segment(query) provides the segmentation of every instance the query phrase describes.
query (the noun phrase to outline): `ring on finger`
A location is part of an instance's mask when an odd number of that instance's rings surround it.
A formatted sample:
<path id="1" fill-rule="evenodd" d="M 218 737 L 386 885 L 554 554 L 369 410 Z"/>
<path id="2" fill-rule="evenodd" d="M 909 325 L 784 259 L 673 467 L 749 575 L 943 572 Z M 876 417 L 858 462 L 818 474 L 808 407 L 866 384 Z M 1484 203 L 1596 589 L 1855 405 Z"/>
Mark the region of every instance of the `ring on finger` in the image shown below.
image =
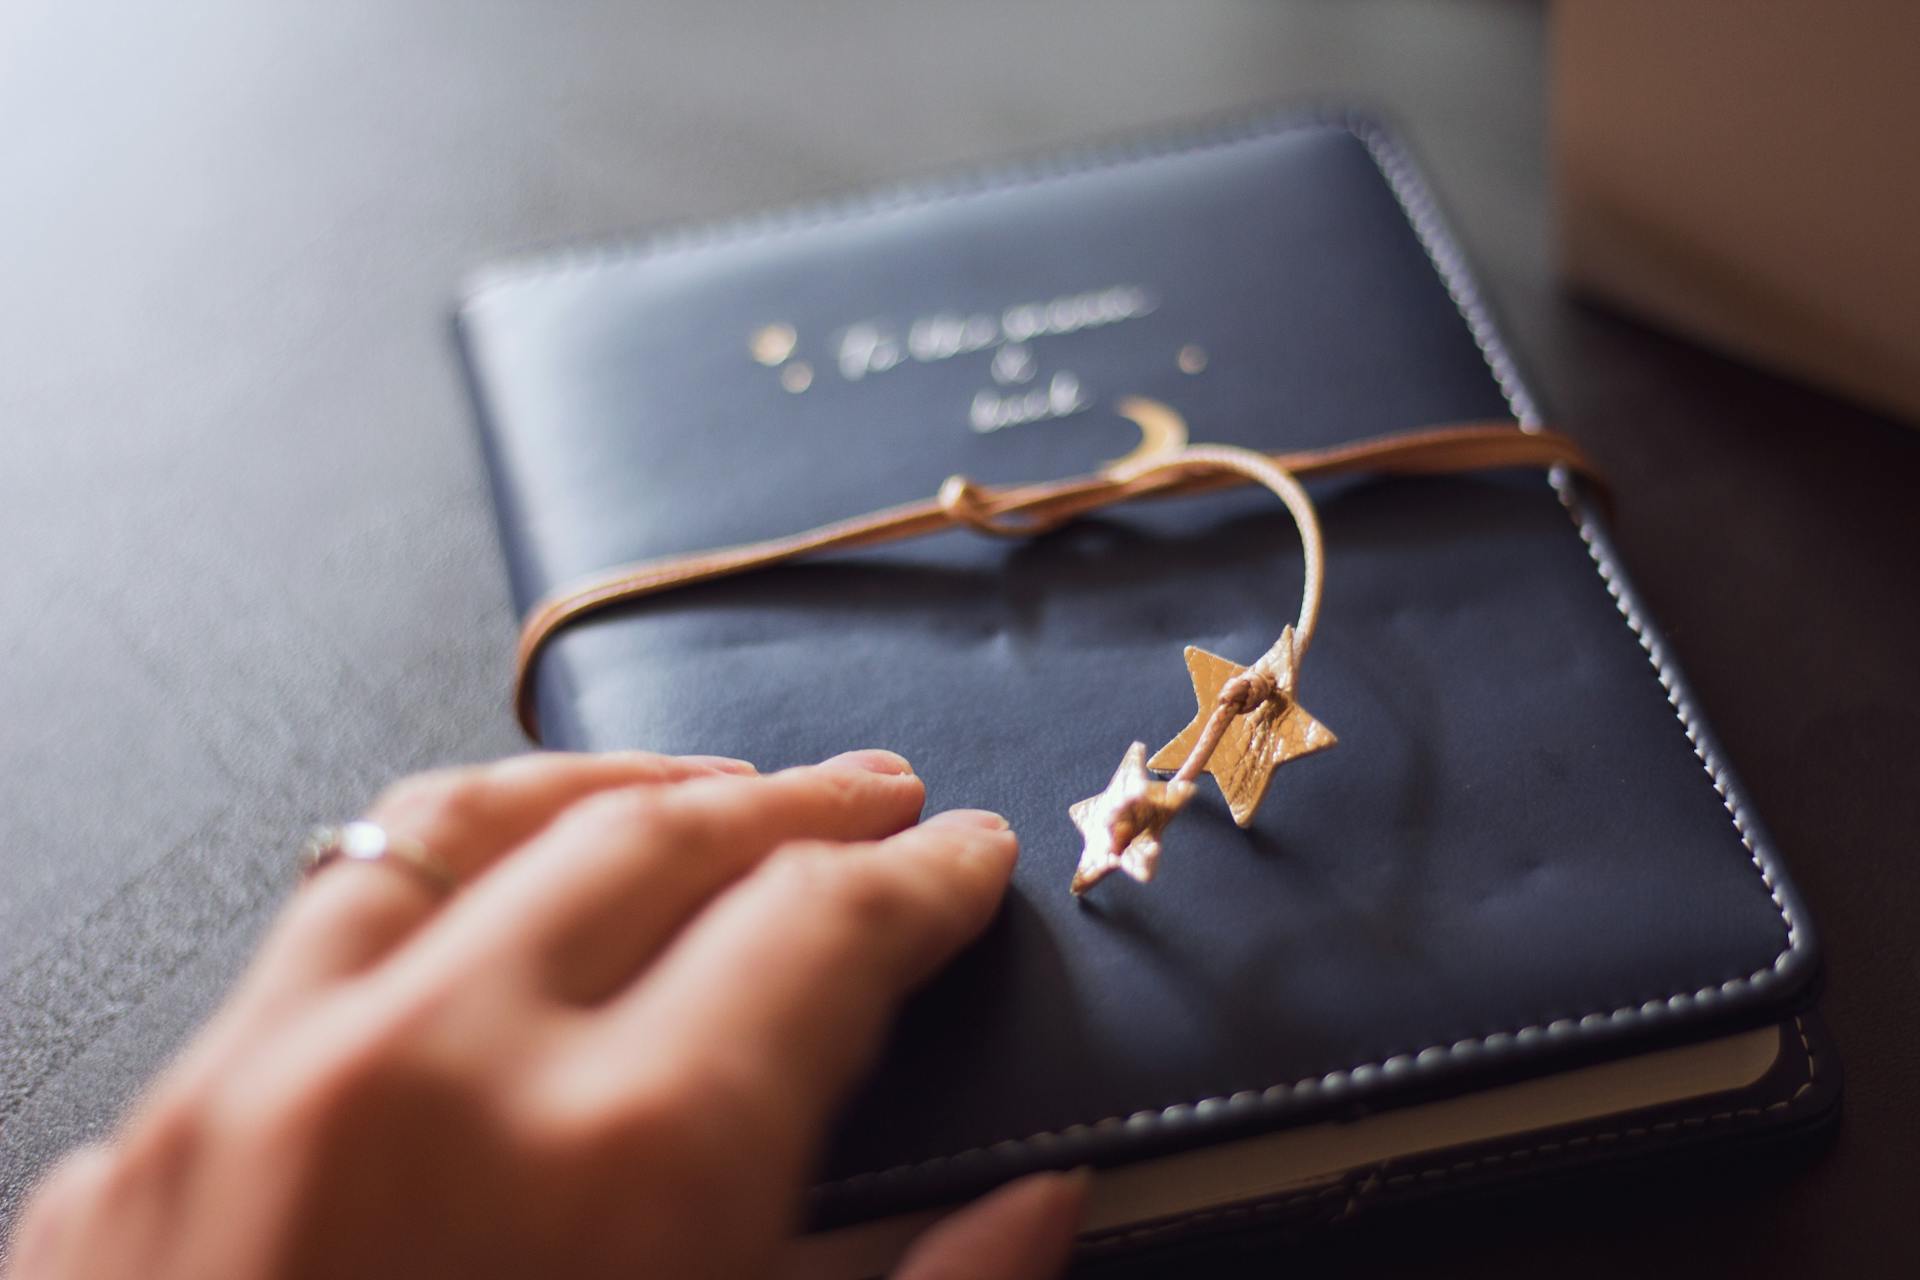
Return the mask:
<path id="1" fill-rule="evenodd" d="M 342 860 L 385 864 L 400 869 L 442 896 L 449 895 L 459 887 L 459 880 L 450 867 L 417 840 L 394 836 L 376 822 L 358 820 L 339 825 L 319 827 L 313 832 L 301 850 L 300 863 L 303 875 L 310 879 L 327 867 Z"/>

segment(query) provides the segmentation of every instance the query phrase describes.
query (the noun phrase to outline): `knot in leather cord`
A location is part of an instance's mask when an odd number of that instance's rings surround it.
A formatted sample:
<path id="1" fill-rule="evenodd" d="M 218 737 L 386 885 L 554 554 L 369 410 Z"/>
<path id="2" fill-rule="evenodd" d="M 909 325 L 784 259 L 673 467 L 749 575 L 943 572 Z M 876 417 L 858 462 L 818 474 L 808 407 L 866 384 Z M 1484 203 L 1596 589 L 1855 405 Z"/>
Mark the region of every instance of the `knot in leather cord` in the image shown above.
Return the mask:
<path id="1" fill-rule="evenodd" d="M 937 498 L 938 509 L 954 523 L 984 534 L 1002 537 L 1029 537 L 1047 532 L 1064 522 L 1067 516 L 1032 517 L 1022 520 L 1005 518 L 1005 508 L 996 509 L 977 485 L 967 477 L 957 474 L 948 477 L 941 485 Z"/>
<path id="2" fill-rule="evenodd" d="M 1217 705 L 1228 709 L 1235 715 L 1245 715 L 1273 697 L 1279 688 L 1272 672 L 1264 664 L 1258 663 L 1229 680 L 1222 686 L 1217 699 Z"/>

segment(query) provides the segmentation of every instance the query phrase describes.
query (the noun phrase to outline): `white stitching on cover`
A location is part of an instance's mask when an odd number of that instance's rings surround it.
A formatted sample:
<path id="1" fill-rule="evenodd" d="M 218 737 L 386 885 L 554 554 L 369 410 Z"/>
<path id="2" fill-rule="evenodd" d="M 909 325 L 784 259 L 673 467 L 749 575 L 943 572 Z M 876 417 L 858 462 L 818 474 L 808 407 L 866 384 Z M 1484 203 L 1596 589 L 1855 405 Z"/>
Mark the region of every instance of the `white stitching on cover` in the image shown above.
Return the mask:
<path id="1" fill-rule="evenodd" d="M 1774 880 L 1771 862 L 1751 837 L 1748 819 L 1730 774 L 1718 761 L 1681 678 L 1647 624 L 1615 563 L 1610 542 L 1579 498 L 1565 470 L 1556 468 L 1549 479 L 1573 521 L 1613 600 L 1643 648 L 1668 699 L 1725 807 L 1786 928 L 1787 944 L 1770 965 L 1719 987 L 1723 995 L 1763 979 L 1770 971 L 1779 969 L 1798 946 L 1798 927 Z M 1542 419 L 1483 303 L 1456 244 L 1439 221 L 1431 193 L 1396 142 L 1365 121 L 1349 121 L 1349 127 L 1367 147 L 1398 198 L 1470 330 L 1516 419 L 1528 430 L 1538 430 Z"/>
<path id="2" fill-rule="evenodd" d="M 1143 138 L 1075 153 L 1049 154 L 994 172 L 952 175 L 901 187 L 878 189 L 843 201 L 814 204 L 664 231 L 644 238 L 558 246 L 531 260 L 497 265 L 468 288 L 463 308 L 472 309 L 503 287 L 552 281 L 638 259 L 657 260 L 721 244 L 738 244 L 931 203 L 966 199 L 1035 185 L 1076 174 L 1101 171 L 1174 155 L 1190 155 L 1304 130 L 1336 128 L 1358 133 L 1347 119 L 1300 114 L 1282 121 L 1259 115 L 1223 122 L 1204 136 L 1189 133 Z"/>
<path id="3" fill-rule="evenodd" d="M 1515 418 L 1526 428 L 1538 430 L 1542 419 L 1423 180 L 1397 142 L 1366 118 L 1342 116 L 1239 121 L 1200 138 L 1154 140 L 1033 163 L 1024 169 L 884 191 L 843 204 L 804 208 L 632 242 L 572 249 L 566 256 L 511 268 L 472 288 L 465 305 L 472 308 L 502 286 L 562 277 L 631 259 L 669 256 L 724 242 L 751 240 L 938 200 L 971 197 L 1158 158 L 1244 144 L 1307 129 L 1343 129 L 1363 144 L 1382 173 L 1475 341 Z M 1025 1148 L 1125 1129 L 1150 1129 L 1293 1097 L 1336 1096 L 1408 1069 L 1423 1070 L 1488 1049 L 1520 1048 L 1684 1011 L 1767 983 L 1786 971 L 1805 938 L 1776 883 L 1772 859 L 1751 828 L 1740 792 L 1723 766 L 1688 693 L 1616 566 L 1610 543 L 1562 471 L 1549 477 L 1612 598 L 1638 640 L 1786 927 L 1786 944 L 1770 963 L 1748 975 L 1668 997 L 1460 1040 L 1292 1082 L 1066 1126 L 815 1185 L 815 1193 L 849 1189 L 982 1156 L 1014 1155 Z"/>

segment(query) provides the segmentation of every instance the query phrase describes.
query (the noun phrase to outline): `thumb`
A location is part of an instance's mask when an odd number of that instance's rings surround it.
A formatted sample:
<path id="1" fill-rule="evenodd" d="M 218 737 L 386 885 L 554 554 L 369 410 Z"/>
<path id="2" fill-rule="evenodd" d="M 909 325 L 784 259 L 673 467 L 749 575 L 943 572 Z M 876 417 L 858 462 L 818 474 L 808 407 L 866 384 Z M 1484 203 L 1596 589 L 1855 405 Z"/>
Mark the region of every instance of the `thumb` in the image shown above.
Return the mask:
<path id="1" fill-rule="evenodd" d="M 1064 1272 L 1084 1210 L 1089 1175 L 1085 1170 L 1031 1175 L 1002 1187 L 929 1228 L 914 1244 L 895 1273 L 894 1280 L 968 1280 L 991 1277 L 997 1280 L 1050 1280 Z"/>

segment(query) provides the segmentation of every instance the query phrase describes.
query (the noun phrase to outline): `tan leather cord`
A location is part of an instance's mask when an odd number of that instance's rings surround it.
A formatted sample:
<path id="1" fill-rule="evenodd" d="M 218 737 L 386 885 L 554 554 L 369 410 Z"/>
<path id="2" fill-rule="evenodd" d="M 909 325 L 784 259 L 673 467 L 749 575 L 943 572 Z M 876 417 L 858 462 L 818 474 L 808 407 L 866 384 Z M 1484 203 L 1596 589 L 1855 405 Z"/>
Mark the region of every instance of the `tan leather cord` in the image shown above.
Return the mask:
<path id="1" fill-rule="evenodd" d="M 1282 500 L 1295 522 L 1303 554 L 1302 599 L 1296 623 L 1286 629 L 1268 654 L 1223 686 L 1205 729 L 1173 777 L 1173 784 L 1193 784 L 1207 767 L 1233 718 L 1253 711 L 1284 686 L 1291 697 L 1292 674 L 1309 647 L 1316 629 L 1325 574 L 1323 534 L 1312 502 L 1295 475 L 1264 454 L 1233 446 L 1204 445 L 1181 448 L 1165 459 L 1148 458 L 1144 462 L 1110 469 L 1116 479 L 1130 479 L 1164 470 L 1184 471 L 1192 475 L 1235 475 L 1265 486 Z M 1175 809 L 1185 802 L 1185 795 L 1177 791 L 1168 793 Z"/>
<path id="2" fill-rule="evenodd" d="M 517 717 L 530 738 L 539 740 L 530 675 L 542 649 L 560 629 L 600 611 L 679 588 L 770 567 L 808 555 L 881 545 L 961 527 L 1000 536 L 1023 537 L 1043 534 L 1080 515 L 1118 502 L 1209 493 L 1252 483 L 1251 475 L 1225 469 L 1203 457 L 1208 446 L 1193 446 L 1168 455 L 1059 481 L 989 487 L 952 476 L 935 498 L 898 505 L 784 537 L 621 566 L 560 588 L 535 606 L 524 620 L 516 655 L 514 694 Z M 1571 439 L 1549 430 L 1521 430 L 1513 422 L 1450 425 L 1392 434 L 1330 447 L 1265 455 L 1280 469 L 1302 479 L 1366 471 L 1397 475 L 1444 474 L 1486 469 L 1563 467 L 1604 488 L 1593 465 Z"/>

